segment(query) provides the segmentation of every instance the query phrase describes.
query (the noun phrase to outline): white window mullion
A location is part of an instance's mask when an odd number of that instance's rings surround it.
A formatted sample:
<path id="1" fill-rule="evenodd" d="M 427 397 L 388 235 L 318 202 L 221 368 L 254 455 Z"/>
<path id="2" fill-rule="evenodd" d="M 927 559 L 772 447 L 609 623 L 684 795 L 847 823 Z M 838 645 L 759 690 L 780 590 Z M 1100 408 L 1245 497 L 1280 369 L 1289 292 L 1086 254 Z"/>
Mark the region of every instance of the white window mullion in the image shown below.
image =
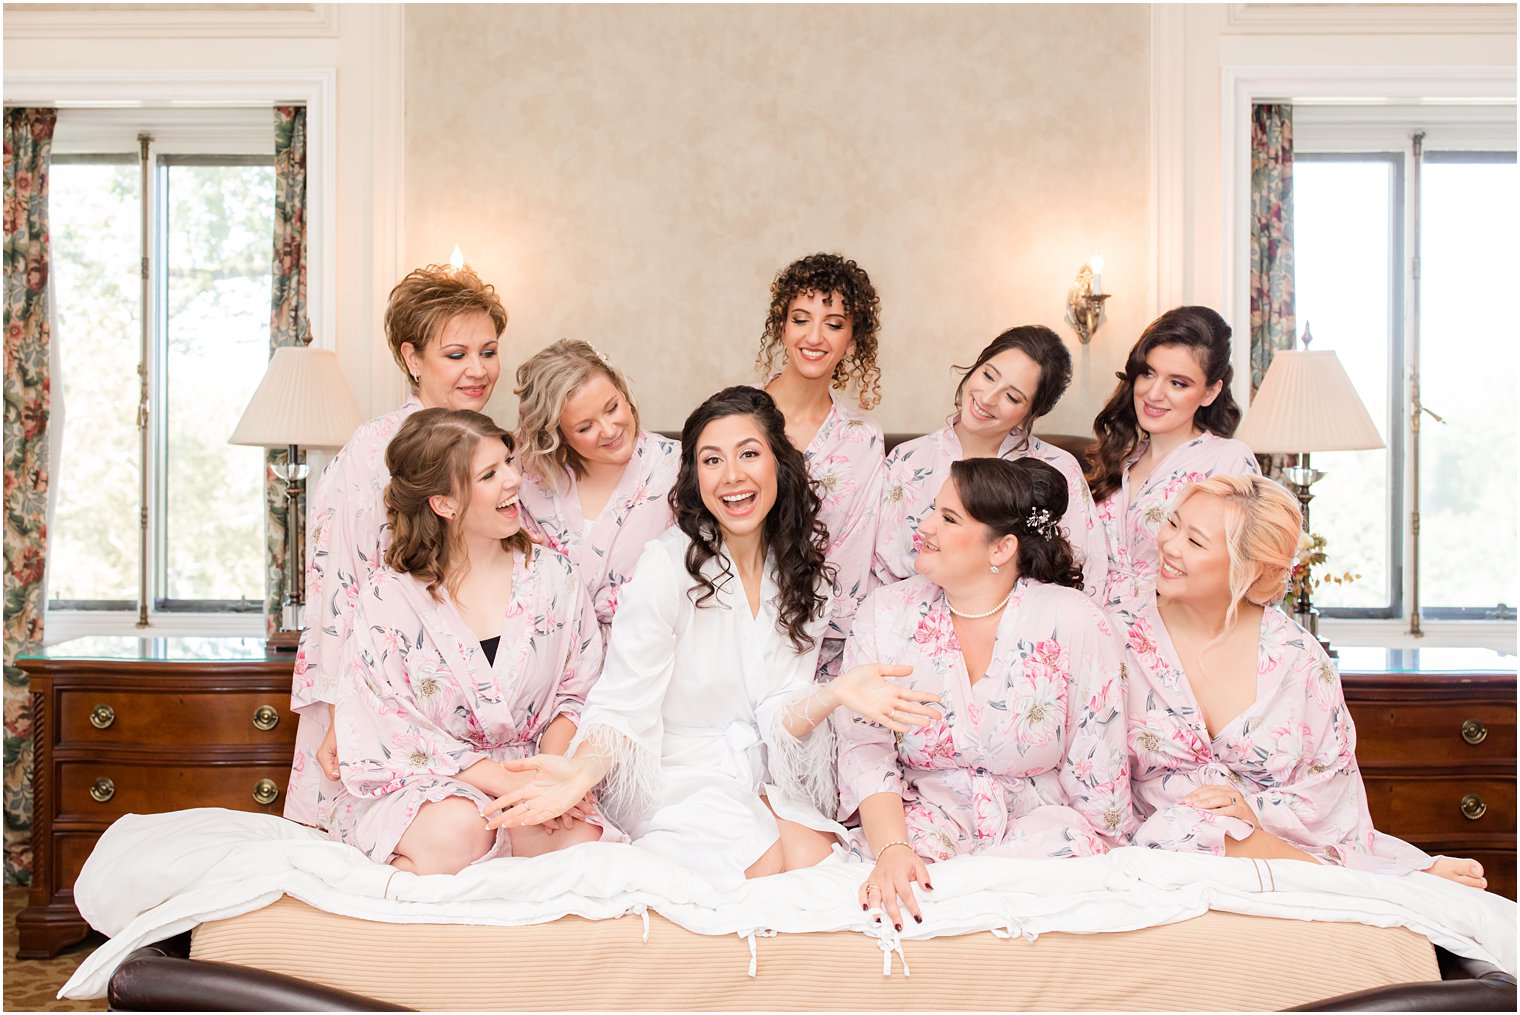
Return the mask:
<path id="1" fill-rule="evenodd" d="M 166 177 L 160 162 L 161 147 L 156 141 L 151 148 L 151 200 L 149 205 L 154 226 L 150 260 L 152 280 L 148 311 L 152 325 L 149 364 L 151 383 L 151 433 L 148 466 L 149 511 L 148 516 L 149 552 L 146 564 L 148 569 L 149 607 L 154 623 L 159 619 L 158 603 L 167 594 L 164 585 L 164 489 L 167 446 L 166 413 L 168 380 L 166 375 L 165 336 L 167 269 L 167 196 L 164 189 Z"/>
<path id="2" fill-rule="evenodd" d="M 1413 358 L 1415 333 L 1417 327 L 1415 266 L 1419 253 L 1415 241 L 1415 210 L 1416 206 L 1415 167 L 1410 139 L 1407 130 L 1403 152 L 1404 177 L 1403 198 L 1400 209 L 1403 243 L 1403 255 L 1399 268 L 1403 289 L 1400 341 L 1403 365 L 1396 417 L 1404 444 L 1400 464 L 1400 485 L 1403 495 L 1403 507 L 1398 517 L 1403 548 L 1401 574 L 1400 620 L 1406 633 L 1411 633 L 1416 575 L 1415 540 L 1413 525 L 1413 512 L 1417 490 L 1413 465 L 1415 436 L 1411 424 L 1411 406 L 1418 365 Z"/>

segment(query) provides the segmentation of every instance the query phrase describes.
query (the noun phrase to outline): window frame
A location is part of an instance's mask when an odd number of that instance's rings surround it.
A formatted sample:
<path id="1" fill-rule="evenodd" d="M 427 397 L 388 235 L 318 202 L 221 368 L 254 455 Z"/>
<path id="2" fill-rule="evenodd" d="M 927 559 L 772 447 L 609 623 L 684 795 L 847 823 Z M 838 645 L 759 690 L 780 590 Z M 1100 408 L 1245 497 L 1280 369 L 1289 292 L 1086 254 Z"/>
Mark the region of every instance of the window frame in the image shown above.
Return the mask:
<path id="1" fill-rule="evenodd" d="M 162 466 L 167 452 L 165 343 L 167 335 L 166 306 L 164 173 L 173 165 L 240 164 L 274 165 L 273 104 L 246 104 L 235 107 L 113 108 L 65 109 L 60 112 L 60 130 L 55 137 L 53 161 L 59 164 L 139 164 L 138 133 L 151 134 L 146 200 L 155 234 L 147 252 L 151 284 L 144 313 L 153 321 L 149 369 L 149 460 L 146 464 L 149 495 L 148 559 L 141 564 L 148 572 L 147 628 L 162 634 L 256 636 L 264 633 L 262 588 L 256 600 L 176 600 L 163 595 L 167 585 L 166 471 Z M 138 622 L 139 603 L 135 600 L 47 600 L 45 627 L 48 643 L 89 634 L 144 633 Z"/>
<path id="2" fill-rule="evenodd" d="M 1408 189 L 1406 185 L 1408 160 L 1398 151 L 1341 152 L 1306 152 L 1299 150 L 1295 136 L 1294 163 L 1387 163 L 1391 170 L 1388 217 L 1390 259 L 1388 267 L 1389 318 L 1388 343 L 1388 416 L 1382 421 L 1387 449 L 1387 479 L 1390 496 L 1387 508 L 1389 581 L 1387 605 L 1376 607 L 1332 607 L 1316 604 L 1322 618 L 1392 620 L 1404 616 L 1407 602 L 1406 559 L 1406 535 L 1409 525 L 1406 494 L 1407 384 L 1408 336 L 1405 309 L 1407 273 L 1399 268 L 1407 264 L 1404 222 Z"/>
<path id="3" fill-rule="evenodd" d="M 150 475 L 149 560 L 150 613 L 261 614 L 265 606 L 262 591 L 257 599 L 225 600 L 182 599 L 169 598 L 163 593 L 169 586 L 168 476 L 169 446 L 169 372 L 166 361 L 168 349 L 168 184 L 169 170 L 176 166 L 266 166 L 274 169 L 273 129 L 266 121 L 265 130 L 270 149 L 267 154 L 240 152 L 219 153 L 154 151 L 150 144 L 150 161 L 152 182 L 151 213 L 155 224 L 153 250 L 150 258 L 153 268 L 153 365 L 150 371 L 150 444 L 153 452 Z"/>
<path id="4" fill-rule="evenodd" d="M 1411 282 L 1418 253 L 1413 244 L 1415 194 L 1408 183 L 1414 162 L 1411 137 L 1417 130 L 1424 132 L 1422 159 L 1424 163 L 1513 162 L 1517 145 L 1513 102 L 1429 105 L 1345 104 L 1329 101 L 1294 104 L 1294 161 L 1340 161 L 1397 160 L 1396 188 L 1398 196 L 1390 210 L 1390 387 L 1390 417 L 1387 438 L 1391 476 L 1390 528 L 1396 551 L 1389 558 L 1396 577 L 1392 609 L 1319 607 L 1322 617 L 1331 621 L 1398 623 L 1409 626 L 1415 576 L 1408 565 L 1413 549 L 1410 510 L 1413 503 L 1413 478 L 1408 460 L 1409 420 L 1408 363 L 1414 328 Z M 1420 607 L 1420 620 L 1515 628 L 1515 606 L 1499 615 L 1496 607 Z"/>

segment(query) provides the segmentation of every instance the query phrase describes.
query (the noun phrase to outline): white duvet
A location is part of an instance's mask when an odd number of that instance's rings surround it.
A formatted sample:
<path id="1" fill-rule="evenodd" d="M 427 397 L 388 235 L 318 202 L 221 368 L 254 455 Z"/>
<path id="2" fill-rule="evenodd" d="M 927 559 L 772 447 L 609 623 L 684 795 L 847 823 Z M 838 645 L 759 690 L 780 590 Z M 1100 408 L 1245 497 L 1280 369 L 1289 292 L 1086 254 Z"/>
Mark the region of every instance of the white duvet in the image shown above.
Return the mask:
<path id="1" fill-rule="evenodd" d="M 352 847 L 330 841 L 315 831 L 273 816 L 208 808 L 151 815 L 127 815 L 106 830 L 75 885 L 75 902 L 90 925 L 112 938 L 86 959 L 58 996 L 80 999 L 104 996 L 110 973 L 132 950 L 207 922 L 256 910 L 286 895 L 331 913 L 384 922 L 519 925 L 547 922 L 569 914 L 596 919 L 653 911 L 696 933 L 750 937 L 778 932 L 854 930 L 877 938 L 889 973 L 900 941 L 983 931 L 1032 937 L 1045 932 L 1092 933 L 1135 929 L 1186 920 L 1210 909 L 1243 914 L 1406 927 L 1444 948 L 1516 972 L 1516 904 L 1421 873 L 1398 877 L 1295 862 L 1202 857 L 1131 848 L 1083 859 L 960 858 L 933 866 L 934 892 L 923 895 L 924 924 L 907 923 L 900 935 L 861 911 L 856 892 L 869 867 L 835 858 L 815 868 L 771 877 L 720 895 L 674 863 L 625 844 L 593 843 L 532 859 L 502 858 L 474 866 L 455 876 L 417 876 L 372 863 Z"/>

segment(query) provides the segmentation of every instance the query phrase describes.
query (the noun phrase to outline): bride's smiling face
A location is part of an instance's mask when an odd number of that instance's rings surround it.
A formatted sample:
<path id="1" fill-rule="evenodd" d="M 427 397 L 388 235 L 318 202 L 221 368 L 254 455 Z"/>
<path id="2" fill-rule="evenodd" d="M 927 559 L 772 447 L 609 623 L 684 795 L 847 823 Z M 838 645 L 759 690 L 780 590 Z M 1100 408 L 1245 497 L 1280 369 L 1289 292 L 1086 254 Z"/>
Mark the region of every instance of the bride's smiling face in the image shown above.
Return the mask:
<path id="1" fill-rule="evenodd" d="M 699 488 L 703 504 L 718 522 L 726 538 L 749 536 L 761 530 L 777 496 L 777 463 L 760 422 L 751 415 L 739 414 L 718 418 L 707 424 L 698 438 L 695 458 Z"/>

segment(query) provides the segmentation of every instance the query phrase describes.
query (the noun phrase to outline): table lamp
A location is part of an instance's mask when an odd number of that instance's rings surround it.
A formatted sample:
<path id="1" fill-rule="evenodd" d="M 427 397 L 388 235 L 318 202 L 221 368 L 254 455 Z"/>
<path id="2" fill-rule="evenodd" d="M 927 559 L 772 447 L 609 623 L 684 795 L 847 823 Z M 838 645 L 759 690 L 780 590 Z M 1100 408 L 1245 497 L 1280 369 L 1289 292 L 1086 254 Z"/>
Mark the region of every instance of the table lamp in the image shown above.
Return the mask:
<path id="1" fill-rule="evenodd" d="M 286 463 L 272 465 L 277 476 L 286 483 L 287 547 L 285 592 L 276 634 L 267 640 L 271 648 L 288 651 L 295 650 L 303 623 L 304 593 L 303 493 L 308 471 L 302 448 L 340 449 L 362 420 L 333 352 L 304 346 L 276 348 L 265 374 L 228 442 L 232 444 L 287 449 Z"/>

